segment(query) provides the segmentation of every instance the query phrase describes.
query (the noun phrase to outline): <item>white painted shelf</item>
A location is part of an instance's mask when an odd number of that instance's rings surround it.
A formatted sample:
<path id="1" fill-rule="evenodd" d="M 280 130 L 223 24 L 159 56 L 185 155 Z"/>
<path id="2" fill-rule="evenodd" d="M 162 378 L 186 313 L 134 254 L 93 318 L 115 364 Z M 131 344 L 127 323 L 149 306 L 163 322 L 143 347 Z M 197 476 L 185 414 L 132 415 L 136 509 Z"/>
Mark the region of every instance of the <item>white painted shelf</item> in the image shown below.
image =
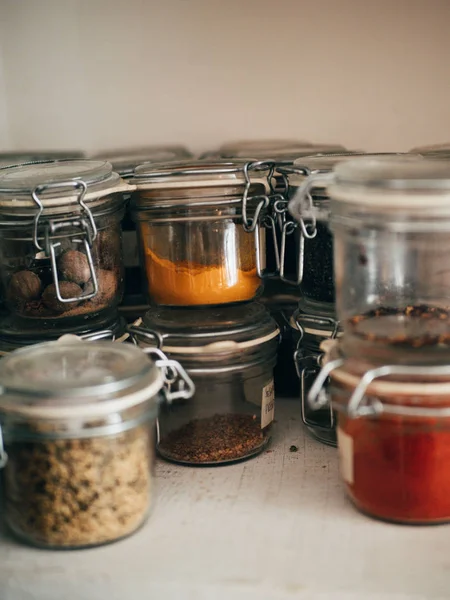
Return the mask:
<path id="1" fill-rule="evenodd" d="M 269 451 L 254 459 L 232 466 L 212 468 L 186 468 L 159 462 L 157 468 L 157 501 L 151 519 L 145 527 L 127 540 L 94 550 L 47 552 L 21 545 L 3 532 L 0 544 L 0 600 L 226 600 L 433 600 L 450 598 L 450 526 L 422 527 L 397 526 L 374 521 L 358 513 L 345 498 L 339 481 L 336 450 L 319 444 L 303 433 L 297 400 L 277 402 L 275 439 Z M 290 445 L 298 445 L 298 452 L 290 452 Z"/>

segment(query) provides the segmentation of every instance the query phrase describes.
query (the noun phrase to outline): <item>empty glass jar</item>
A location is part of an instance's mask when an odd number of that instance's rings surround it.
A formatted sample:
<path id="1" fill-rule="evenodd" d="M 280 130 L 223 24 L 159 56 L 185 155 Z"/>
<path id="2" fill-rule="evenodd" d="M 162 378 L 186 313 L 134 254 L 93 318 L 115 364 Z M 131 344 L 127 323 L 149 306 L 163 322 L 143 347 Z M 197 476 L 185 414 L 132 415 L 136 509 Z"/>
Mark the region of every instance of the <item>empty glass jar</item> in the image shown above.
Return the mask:
<path id="1" fill-rule="evenodd" d="M 141 256 L 151 302 L 158 305 L 179 306 L 219 305 L 251 300 L 261 292 L 264 269 L 264 250 L 265 230 L 262 226 L 270 219 L 268 211 L 270 189 L 268 180 L 271 169 L 264 163 L 255 163 L 219 161 L 215 163 L 196 161 L 157 165 L 149 164 L 138 167 L 131 182 L 137 187 L 133 197 L 134 217 L 138 223 Z"/>
<path id="2" fill-rule="evenodd" d="M 260 303 L 243 305 L 206 308 L 200 311 L 162 308 L 149 311 L 144 318 L 142 328 L 132 328 L 133 333 L 140 344 L 159 347 L 167 356 L 180 362 L 194 381 L 196 390 L 192 399 L 163 407 L 158 420 L 158 452 L 165 459 L 187 465 L 221 465 L 255 456 L 266 448 L 270 440 L 275 408 L 273 374 L 279 341 L 279 330 L 276 323 Z"/>
<path id="3" fill-rule="evenodd" d="M 446 265 L 446 257 L 450 249 L 450 213 L 448 208 L 450 193 L 450 162 L 444 161 L 397 157 L 390 160 L 375 158 L 344 163 L 337 167 L 334 181 L 329 187 L 331 202 L 331 225 L 334 235 L 337 312 L 344 331 L 343 344 L 344 352 L 349 355 L 369 354 L 372 361 L 385 360 L 386 346 L 390 349 L 393 363 L 446 363 L 450 355 L 450 323 L 449 319 L 450 273 Z"/>
<path id="4" fill-rule="evenodd" d="M 155 363 L 143 352 L 131 344 L 116 344 L 112 342 L 85 342 L 77 340 L 44 343 L 13 352 L 0 361 L 0 377 L 2 384 L 0 399 L 0 466 L 3 470 L 3 512 L 6 522 L 13 533 L 30 544 L 53 548 L 82 548 L 112 542 L 131 534 L 145 522 L 149 514 L 154 494 L 153 475 L 154 453 L 153 433 L 160 400 L 164 398 L 169 401 L 192 396 L 193 384 L 180 366 L 157 353 Z M 170 376 L 170 392 L 166 382 Z"/>
<path id="5" fill-rule="evenodd" d="M 67 331 L 73 332 L 78 326 L 83 329 L 89 321 L 93 329 L 117 307 L 123 292 L 123 272 L 120 222 L 124 212 L 123 193 L 129 188 L 106 162 L 69 160 L 16 166 L 0 170 L 0 281 L 6 312 L 0 319 L 0 335 L 11 337 L 18 335 L 35 336 L 43 330 L 55 332 L 55 337 Z"/>

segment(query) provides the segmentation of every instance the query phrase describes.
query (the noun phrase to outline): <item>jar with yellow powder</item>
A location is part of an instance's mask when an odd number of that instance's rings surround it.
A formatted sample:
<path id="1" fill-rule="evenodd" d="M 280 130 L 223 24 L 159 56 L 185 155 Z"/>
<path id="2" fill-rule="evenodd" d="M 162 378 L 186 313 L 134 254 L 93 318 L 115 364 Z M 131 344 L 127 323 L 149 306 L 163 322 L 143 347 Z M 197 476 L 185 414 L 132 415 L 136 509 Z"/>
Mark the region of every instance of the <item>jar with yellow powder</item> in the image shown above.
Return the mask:
<path id="1" fill-rule="evenodd" d="M 136 168 L 132 183 L 137 186 L 132 198 L 133 216 L 138 225 L 141 258 L 149 299 L 152 304 L 170 306 L 196 306 L 228 304 L 253 300 L 262 290 L 262 281 L 265 274 L 265 232 L 268 227 L 274 234 L 275 224 L 269 212 L 269 203 L 271 167 L 268 163 L 220 160 L 216 162 L 197 161 L 162 164 L 145 164 Z"/>

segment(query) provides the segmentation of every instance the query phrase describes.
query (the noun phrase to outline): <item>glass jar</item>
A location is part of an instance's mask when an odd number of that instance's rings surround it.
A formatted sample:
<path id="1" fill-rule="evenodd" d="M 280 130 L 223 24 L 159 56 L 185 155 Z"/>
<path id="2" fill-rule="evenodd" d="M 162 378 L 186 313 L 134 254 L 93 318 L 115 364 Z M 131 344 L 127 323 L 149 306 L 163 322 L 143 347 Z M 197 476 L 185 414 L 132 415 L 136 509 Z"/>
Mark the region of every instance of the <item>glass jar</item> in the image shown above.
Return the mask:
<path id="1" fill-rule="evenodd" d="M 367 356 L 374 362 L 402 364 L 447 364 L 450 358 L 450 334 L 449 315 L 450 279 L 445 259 L 450 249 L 450 213 L 448 209 L 450 193 L 450 162 L 411 157 L 396 157 L 389 160 L 378 158 L 347 162 L 338 166 L 328 187 L 331 200 L 331 225 L 334 236 L 335 271 L 337 295 L 337 313 L 344 331 L 343 346 L 346 355 Z"/>
<path id="2" fill-rule="evenodd" d="M 323 353 L 323 343 L 328 340 L 333 340 L 341 335 L 338 322 L 331 307 L 328 312 L 316 313 L 305 312 L 300 306 L 291 317 L 290 322 L 294 352 L 294 362 L 300 384 L 301 413 L 303 422 L 309 432 L 317 439 L 323 443 L 334 446 L 336 445 L 336 417 L 330 404 L 321 406 L 319 410 L 312 410 L 306 400 L 309 391 L 320 370 Z"/>
<path id="3" fill-rule="evenodd" d="M 129 188 L 106 162 L 69 160 L 16 166 L 0 169 L 0 277 L 1 291 L 7 313 L 0 318 L 0 336 L 26 335 L 33 337 L 43 330 L 54 331 L 56 335 L 76 329 L 79 325 L 83 330 L 89 320 L 91 329 L 119 304 L 123 289 L 123 272 L 120 223 L 124 212 L 123 192 Z"/>
<path id="4" fill-rule="evenodd" d="M 2 384 L 0 399 L 0 463 L 3 468 L 3 512 L 7 525 L 19 538 L 33 545 L 52 548 L 83 548 L 115 541 L 131 534 L 143 524 L 148 517 L 154 493 L 152 478 L 154 455 L 153 434 L 159 399 L 164 396 L 169 400 L 189 397 L 193 390 L 192 382 L 175 361 L 168 361 L 158 352 L 155 363 L 134 345 L 108 342 L 59 341 L 42 344 L 14 351 L 0 361 L 0 377 Z M 171 380 L 170 393 L 165 381 Z"/>
<path id="5" fill-rule="evenodd" d="M 443 158 L 447 159 L 450 158 L 450 141 L 445 143 L 436 144 L 430 145 L 417 147 L 410 150 L 410 153 L 417 154 L 424 156 L 427 158 Z"/>
<path id="6" fill-rule="evenodd" d="M 218 156 L 225 158 L 232 158 L 253 156 L 253 153 L 266 153 L 270 151 L 283 151 L 296 150 L 300 147 L 302 148 L 314 146 L 311 142 L 303 140 L 289 139 L 262 139 L 258 140 L 241 140 L 227 143 L 222 145 L 218 151 Z"/>
<path id="7" fill-rule="evenodd" d="M 160 347 L 167 356 L 180 362 L 194 381 L 196 390 L 192 400 L 162 407 L 159 418 L 157 449 L 160 455 L 167 460 L 186 465 L 221 465 L 253 457 L 264 450 L 270 442 L 275 405 L 273 375 L 279 340 L 279 330 L 276 323 L 260 303 L 210 308 L 199 311 L 161 308 L 147 313 L 143 320 L 143 327 L 130 329 L 140 344 Z"/>
<path id="8" fill-rule="evenodd" d="M 282 231 L 280 245 L 280 276 L 283 281 L 300 286 L 302 297 L 313 302 L 326 303 L 335 303 L 335 293 L 333 255 L 333 238 L 329 226 L 330 201 L 327 184 L 337 165 L 350 159 L 357 160 L 364 157 L 377 156 L 395 157 L 399 154 L 369 154 L 358 152 L 332 152 L 315 156 L 301 157 L 294 161 L 293 165 L 278 165 L 276 171 L 285 178 L 284 199 L 275 203 L 275 207 L 282 219 Z M 288 245 L 294 239 L 296 243 L 296 257 L 293 261 L 293 250 L 289 251 Z M 287 216 L 288 199 L 290 200 L 289 209 L 295 221 Z M 290 274 L 295 263 L 295 275 L 293 279 Z"/>
<path id="9" fill-rule="evenodd" d="M 84 153 L 78 150 L 56 151 L 31 151 L 22 151 L 0 152 L 0 168 L 31 162 L 44 162 L 58 160 L 79 159 L 84 157 Z"/>
<path id="10" fill-rule="evenodd" d="M 124 278 L 124 293 L 120 308 L 121 314 L 130 322 L 142 316 L 148 309 L 148 302 L 146 297 L 140 262 L 138 240 L 136 224 L 132 218 L 129 202 L 130 193 L 129 191 L 123 195 L 127 208 L 122 223 Z M 113 165 L 113 170 L 119 174 L 123 179 L 128 180 L 133 176 L 135 168 L 140 165 L 148 162 L 157 163 L 169 163 L 191 156 L 188 150 L 182 146 L 150 146 L 112 151 L 105 151 L 95 156 L 95 158 L 109 161 Z"/>
<path id="11" fill-rule="evenodd" d="M 262 278 L 265 274 L 264 260 L 265 225 L 268 220 L 273 232 L 274 225 L 268 212 L 270 167 L 265 163 L 228 162 L 220 161 L 213 163 L 196 161 L 157 165 L 147 164 L 137 168 L 132 183 L 137 186 L 133 197 L 134 217 L 137 221 L 140 241 L 141 261 L 146 276 L 149 298 L 153 304 L 171 306 L 187 306 L 216 305 L 248 301 L 256 297 L 262 290 Z"/>
<path id="12" fill-rule="evenodd" d="M 388 521 L 412 524 L 430 524 L 450 522 L 450 477 L 448 466 L 450 455 L 450 366 L 387 365 L 374 368 L 360 359 L 352 358 L 345 359 L 338 343 L 325 357 L 323 369 L 310 391 L 309 401 L 313 408 L 329 402 L 321 387 L 330 377 L 328 391 L 334 408 L 338 413 L 338 442 L 341 475 L 348 494 L 357 507 L 368 515 Z"/>

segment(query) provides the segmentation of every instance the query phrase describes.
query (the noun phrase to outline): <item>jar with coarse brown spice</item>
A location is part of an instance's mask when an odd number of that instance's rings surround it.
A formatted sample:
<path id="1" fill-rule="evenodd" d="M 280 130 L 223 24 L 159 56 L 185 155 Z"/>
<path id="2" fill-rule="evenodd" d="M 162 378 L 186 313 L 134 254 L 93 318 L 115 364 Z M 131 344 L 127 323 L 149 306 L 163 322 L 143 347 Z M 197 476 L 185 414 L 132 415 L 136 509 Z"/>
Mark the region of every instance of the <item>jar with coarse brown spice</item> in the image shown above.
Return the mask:
<path id="1" fill-rule="evenodd" d="M 253 457 L 266 449 L 271 440 L 275 406 L 273 371 L 276 362 L 280 333 L 277 323 L 261 304 L 255 302 L 246 305 L 226 306 L 195 311 L 188 309 L 162 309 L 149 311 L 144 317 L 142 328 L 130 328 L 140 344 L 160 347 L 169 357 L 180 361 L 195 383 L 196 391 L 191 400 L 162 407 L 158 421 L 157 450 L 161 457 L 174 462 L 189 465 L 221 465 Z"/>
<path id="2" fill-rule="evenodd" d="M 192 396 L 193 384 L 177 362 L 167 360 L 161 352 L 156 352 L 157 364 L 135 345 L 109 342 L 90 343 L 79 340 L 62 340 L 33 346 L 12 352 L 0 361 L 0 376 L 2 383 L 0 398 L 0 465 L 4 470 L 3 500 L 6 523 L 15 535 L 33 545 L 54 548 L 83 548 L 112 542 L 131 534 L 145 522 L 149 514 L 154 493 L 152 477 L 154 458 L 153 432 L 160 398 L 169 401 Z M 170 379 L 170 391 L 165 383 Z"/>

